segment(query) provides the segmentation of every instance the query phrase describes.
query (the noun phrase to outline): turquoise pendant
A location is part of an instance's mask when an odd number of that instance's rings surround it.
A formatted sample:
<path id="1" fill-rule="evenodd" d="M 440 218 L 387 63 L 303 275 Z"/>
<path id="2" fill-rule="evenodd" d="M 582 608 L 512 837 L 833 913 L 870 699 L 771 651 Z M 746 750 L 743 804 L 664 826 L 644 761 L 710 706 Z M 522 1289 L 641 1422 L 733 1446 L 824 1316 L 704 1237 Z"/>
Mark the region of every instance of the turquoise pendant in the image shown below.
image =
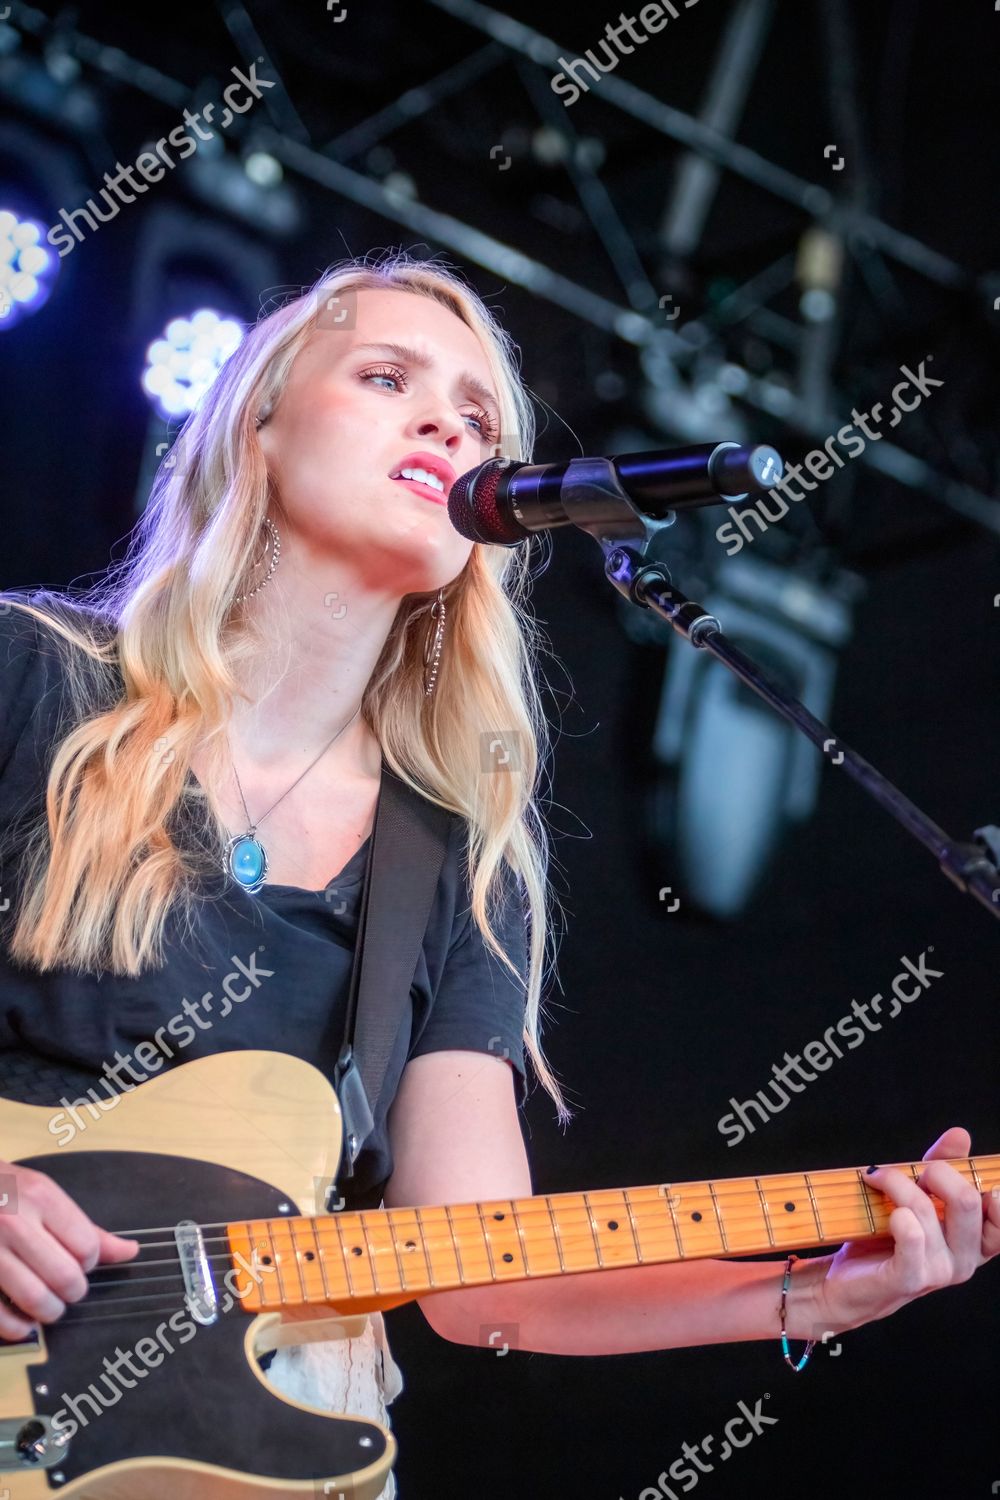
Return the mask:
<path id="1" fill-rule="evenodd" d="M 227 846 L 226 870 L 250 894 L 257 894 L 265 882 L 268 869 L 266 851 L 255 835 L 255 830 L 251 830 L 246 834 L 234 837 Z"/>

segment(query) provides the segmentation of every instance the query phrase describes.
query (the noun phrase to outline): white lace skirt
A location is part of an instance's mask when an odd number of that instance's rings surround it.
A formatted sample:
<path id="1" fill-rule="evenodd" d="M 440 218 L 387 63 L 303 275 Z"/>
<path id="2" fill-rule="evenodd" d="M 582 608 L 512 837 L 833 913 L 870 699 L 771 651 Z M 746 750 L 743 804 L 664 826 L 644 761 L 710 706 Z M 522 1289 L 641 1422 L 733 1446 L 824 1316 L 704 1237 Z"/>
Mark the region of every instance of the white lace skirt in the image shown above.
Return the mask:
<path id="1" fill-rule="evenodd" d="M 387 1408 L 404 1387 L 402 1374 L 389 1349 L 383 1314 L 376 1312 L 369 1315 L 362 1336 L 278 1348 L 266 1372 L 266 1378 L 285 1395 L 330 1411 L 369 1418 L 391 1428 Z M 391 1471 L 376 1500 L 396 1500 L 398 1486 Z"/>

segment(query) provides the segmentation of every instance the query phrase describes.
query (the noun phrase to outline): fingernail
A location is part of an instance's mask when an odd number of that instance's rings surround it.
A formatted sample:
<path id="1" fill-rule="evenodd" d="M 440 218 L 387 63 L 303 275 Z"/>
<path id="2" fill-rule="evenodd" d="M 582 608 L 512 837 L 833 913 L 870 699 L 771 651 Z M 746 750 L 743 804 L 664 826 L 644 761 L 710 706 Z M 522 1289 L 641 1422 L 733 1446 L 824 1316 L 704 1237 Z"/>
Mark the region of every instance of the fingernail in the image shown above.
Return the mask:
<path id="1" fill-rule="evenodd" d="M 870 1175 L 880 1170 L 880 1168 L 876 1165 L 872 1165 L 867 1168 L 867 1175 Z"/>

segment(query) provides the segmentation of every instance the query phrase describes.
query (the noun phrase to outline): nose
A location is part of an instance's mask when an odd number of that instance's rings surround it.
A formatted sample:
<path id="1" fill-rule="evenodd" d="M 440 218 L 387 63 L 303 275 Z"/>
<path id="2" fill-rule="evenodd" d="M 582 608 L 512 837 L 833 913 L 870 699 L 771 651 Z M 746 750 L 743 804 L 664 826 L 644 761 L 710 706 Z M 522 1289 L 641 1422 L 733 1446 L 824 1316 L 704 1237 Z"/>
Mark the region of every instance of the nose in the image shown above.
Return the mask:
<path id="1" fill-rule="evenodd" d="M 454 410 L 445 402 L 429 397 L 422 415 L 415 413 L 409 426 L 419 438 L 434 438 L 443 443 L 450 454 L 456 452 L 462 443 L 464 436 L 469 430 L 462 415 Z"/>

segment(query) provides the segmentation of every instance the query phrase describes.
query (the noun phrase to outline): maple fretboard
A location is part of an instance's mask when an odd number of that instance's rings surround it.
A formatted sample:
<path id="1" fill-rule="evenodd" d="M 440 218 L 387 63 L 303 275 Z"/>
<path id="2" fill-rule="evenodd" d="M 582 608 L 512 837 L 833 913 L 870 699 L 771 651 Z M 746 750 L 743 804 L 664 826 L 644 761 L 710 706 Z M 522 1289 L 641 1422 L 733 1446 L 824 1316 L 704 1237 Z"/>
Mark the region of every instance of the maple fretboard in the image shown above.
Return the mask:
<path id="1" fill-rule="evenodd" d="M 389 1209 L 231 1223 L 226 1227 L 231 1252 L 256 1268 L 257 1280 L 240 1303 L 249 1312 L 317 1305 L 335 1306 L 339 1311 L 394 1305 L 435 1292 L 502 1282 L 709 1257 L 734 1257 L 823 1246 L 887 1233 L 892 1204 L 858 1168 L 578 1192 L 466 1204 Z M 1000 1155 L 950 1160 L 950 1165 L 981 1192 L 1000 1193 Z M 924 1162 L 894 1164 L 917 1179 Z"/>

